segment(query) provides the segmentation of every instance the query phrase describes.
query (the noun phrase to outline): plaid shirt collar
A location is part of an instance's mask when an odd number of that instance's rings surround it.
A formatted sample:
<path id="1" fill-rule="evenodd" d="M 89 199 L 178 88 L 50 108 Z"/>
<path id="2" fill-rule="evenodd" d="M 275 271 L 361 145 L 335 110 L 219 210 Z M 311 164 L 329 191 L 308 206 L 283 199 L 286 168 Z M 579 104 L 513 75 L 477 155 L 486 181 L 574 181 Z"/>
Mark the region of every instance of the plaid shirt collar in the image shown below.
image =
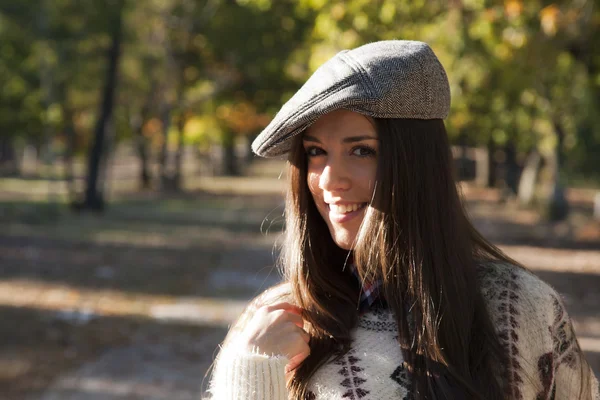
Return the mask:
<path id="1" fill-rule="evenodd" d="M 369 282 L 365 282 L 362 286 L 361 295 L 359 305 L 359 312 L 361 315 L 365 313 L 371 309 L 377 302 L 379 306 L 380 305 L 385 306 L 386 304 L 381 292 L 382 285 L 382 281 L 378 279 L 374 281 Z M 356 265 L 353 263 L 349 263 L 348 265 L 354 277 L 360 282 L 360 277 L 359 277 Z"/>

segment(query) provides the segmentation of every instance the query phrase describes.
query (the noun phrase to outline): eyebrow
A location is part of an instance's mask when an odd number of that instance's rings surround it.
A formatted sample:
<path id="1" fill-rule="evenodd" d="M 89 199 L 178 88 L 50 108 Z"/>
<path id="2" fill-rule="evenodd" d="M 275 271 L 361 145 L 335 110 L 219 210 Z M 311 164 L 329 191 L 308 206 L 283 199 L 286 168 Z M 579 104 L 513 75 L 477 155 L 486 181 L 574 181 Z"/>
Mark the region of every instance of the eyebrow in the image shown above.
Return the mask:
<path id="1" fill-rule="evenodd" d="M 377 138 L 373 136 L 363 135 L 359 136 L 356 136 L 346 137 L 341 141 L 344 143 L 350 143 L 359 142 L 365 140 L 377 140 Z M 304 141 L 321 143 L 321 141 L 317 138 L 313 136 L 308 135 L 304 135 L 303 140 Z"/>

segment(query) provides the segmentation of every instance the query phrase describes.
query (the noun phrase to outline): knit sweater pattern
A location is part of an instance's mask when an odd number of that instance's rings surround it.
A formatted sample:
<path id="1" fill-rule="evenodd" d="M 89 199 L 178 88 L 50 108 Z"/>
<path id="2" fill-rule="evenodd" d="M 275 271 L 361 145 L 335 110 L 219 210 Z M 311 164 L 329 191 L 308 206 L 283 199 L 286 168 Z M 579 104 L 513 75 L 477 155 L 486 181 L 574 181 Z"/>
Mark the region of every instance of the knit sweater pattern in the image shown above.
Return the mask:
<path id="1" fill-rule="evenodd" d="M 593 373 L 587 382 L 582 382 L 582 368 L 589 368 L 576 339 L 571 322 L 560 297 L 555 290 L 526 270 L 507 264 L 490 264 L 480 269 L 480 284 L 487 307 L 509 361 L 501 373 L 505 384 L 505 398 L 517 400 L 565 400 L 577 398 L 582 385 L 589 385 L 593 400 L 600 400 L 600 389 Z M 351 349 L 338 360 L 331 359 L 315 372 L 308 383 L 308 400 L 412 400 L 409 371 L 405 367 L 398 342 L 396 321 L 388 309 L 375 308 L 360 316 L 357 326 L 353 331 Z M 222 348 L 217 358 L 209 390 L 213 400 L 288 400 L 284 368 L 288 360 L 284 357 L 277 357 L 238 351 L 233 344 Z"/>

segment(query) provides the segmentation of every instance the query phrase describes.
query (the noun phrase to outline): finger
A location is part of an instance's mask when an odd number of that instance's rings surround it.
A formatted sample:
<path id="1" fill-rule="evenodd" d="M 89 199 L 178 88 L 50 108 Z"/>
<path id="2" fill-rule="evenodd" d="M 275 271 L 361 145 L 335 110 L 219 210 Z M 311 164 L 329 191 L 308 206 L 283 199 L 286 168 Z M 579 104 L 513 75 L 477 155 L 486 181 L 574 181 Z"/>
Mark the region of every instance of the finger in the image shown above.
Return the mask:
<path id="1" fill-rule="evenodd" d="M 301 363 L 300 361 L 289 361 L 285 368 L 285 372 L 286 374 L 296 369 Z"/>
<path id="2" fill-rule="evenodd" d="M 310 341 L 310 336 L 305 330 L 300 328 L 299 331 L 299 333 L 304 341 L 308 344 Z"/>
<path id="3" fill-rule="evenodd" d="M 305 327 L 304 326 L 304 321 L 302 317 L 296 314 L 289 312 L 288 313 L 286 309 L 287 318 L 298 327 L 301 328 Z"/>
<path id="4" fill-rule="evenodd" d="M 277 303 L 269 306 L 268 308 L 271 312 L 272 311 L 280 309 L 291 312 L 295 314 L 302 315 L 302 314 L 304 310 L 301 308 L 297 306 L 287 302 L 280 302 L 282 303 Z"/>

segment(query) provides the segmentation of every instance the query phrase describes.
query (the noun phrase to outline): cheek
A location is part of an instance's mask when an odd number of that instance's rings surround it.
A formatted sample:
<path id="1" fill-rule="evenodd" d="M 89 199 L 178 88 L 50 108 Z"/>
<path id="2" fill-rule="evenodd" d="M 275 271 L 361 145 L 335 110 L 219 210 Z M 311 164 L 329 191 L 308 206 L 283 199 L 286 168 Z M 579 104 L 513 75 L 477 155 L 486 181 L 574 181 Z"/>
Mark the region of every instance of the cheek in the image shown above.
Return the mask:
<path id="1" fill-rule="evenodd" d="M 376 175 L 376 169 L 377 169 L 375 161 L 366 165 L 362 165 L 355 169 L 352 173 L 355 178 L 355 187 L 362 192 L 367 192 L 371 195 L 375 187 Z"/>
<path id="2" fill-rule="evenodd" d="M 319 196 L 320 192 L 319 186 L 320 174 L 313 172 L 309 171 L 307 175 L 307 183 L 310 191 L 314 199 L 315 196 Z"/>

